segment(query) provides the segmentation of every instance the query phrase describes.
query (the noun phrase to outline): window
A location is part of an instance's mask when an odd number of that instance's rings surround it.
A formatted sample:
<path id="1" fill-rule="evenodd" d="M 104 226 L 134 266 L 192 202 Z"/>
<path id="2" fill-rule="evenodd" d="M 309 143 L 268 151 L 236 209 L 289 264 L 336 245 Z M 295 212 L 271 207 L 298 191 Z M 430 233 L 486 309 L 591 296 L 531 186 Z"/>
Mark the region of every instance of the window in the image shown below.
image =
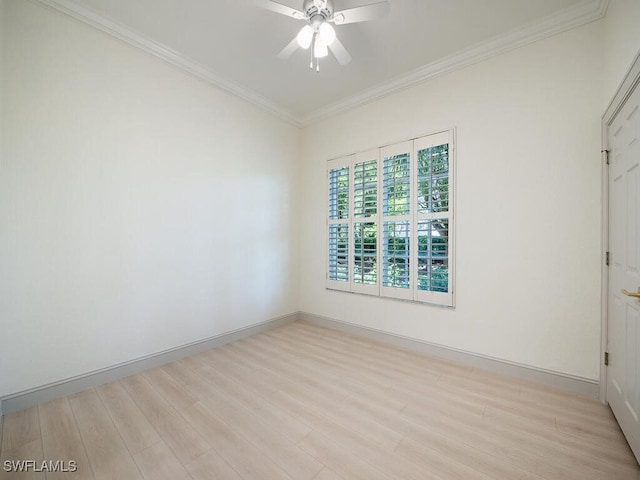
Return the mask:
<path id="1" fill-rule="evenodd" d="M 453 193 L 452 158 L 453 144 L 453 130 L 436 134 L 329 161 L 328 166 L 328 245 L 327 288 L 449 306 L 453 306 Z"/>

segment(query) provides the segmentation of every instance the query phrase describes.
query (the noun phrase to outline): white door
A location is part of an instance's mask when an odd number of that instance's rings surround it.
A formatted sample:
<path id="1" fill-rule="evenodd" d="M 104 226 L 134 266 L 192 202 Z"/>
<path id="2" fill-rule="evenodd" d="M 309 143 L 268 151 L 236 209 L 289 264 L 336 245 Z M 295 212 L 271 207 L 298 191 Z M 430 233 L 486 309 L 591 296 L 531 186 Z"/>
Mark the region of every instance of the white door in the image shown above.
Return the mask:
<path id="1" fill-rule="evenodd" d="M 610 253 L 608 315 L 608 341 L 609 363 L 607 374 L 607 399 L 637 459 L 640 459 L 640 297 L 628 296 L 640 294 L 640 87 L 637 87 L 621 108 L 608 128 L 609 162 L 609 241 Z"/>

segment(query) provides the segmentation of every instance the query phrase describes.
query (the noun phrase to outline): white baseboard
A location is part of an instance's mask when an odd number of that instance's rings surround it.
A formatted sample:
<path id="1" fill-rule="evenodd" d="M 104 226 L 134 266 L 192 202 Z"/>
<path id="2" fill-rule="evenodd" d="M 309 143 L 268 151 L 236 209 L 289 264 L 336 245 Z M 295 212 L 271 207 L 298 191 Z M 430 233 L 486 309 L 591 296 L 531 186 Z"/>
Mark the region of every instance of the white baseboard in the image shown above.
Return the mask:
<path id="1" fill-rule="evenodd" d="M 251 336 L 294 321 L 299 318 L 297 312 L 287 315 L 256 324 L 185 345 L 109 367 L 6 396 L 0 399 L 0 421 L 2 421 L 2 416 L 34 406 L 45 402 L 110 382 L 193 355 L 244 338 Z"/>
<path id="2" fill-rule="evenodd" d="M 421 353 L 453 361 L 485 370 L 552 387 L 568 392 L 575 393 L 595 398 L 599 397 L 599 381 L 542 369 L 481 355 L 399 335 L 354 324 L 304 312 L 298 312 L 298 319 L 319 326 L 331 328 L 367 338 L 375 341 L 400 347 Z"/>
<path id="3" fill-rule="evenodd" d="M 595 398 L 599 396 L 599 383 L 595 380 L 573 376 L 472 353 L 374 329 L 305 312 L 298 312 L 280 317 L 141 358 L 3 397 L 0 401 L 0 423 L 5 415 L 131 375 L 244 338 L 299 320 L 320 326 L 342 331 L 383 343 L 392 345 L 498 373 Z"/>

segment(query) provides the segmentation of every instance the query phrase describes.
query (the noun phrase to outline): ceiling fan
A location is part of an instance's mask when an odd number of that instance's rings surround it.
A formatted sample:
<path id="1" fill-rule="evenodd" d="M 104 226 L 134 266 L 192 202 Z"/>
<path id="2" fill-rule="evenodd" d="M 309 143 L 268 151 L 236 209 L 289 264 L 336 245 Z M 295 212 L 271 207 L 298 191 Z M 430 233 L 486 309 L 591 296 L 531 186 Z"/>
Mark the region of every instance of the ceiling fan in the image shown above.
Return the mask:
<path id="1" fill-rule="evenodd" d="M 339 25 L 367 21 L 382 18 L 388 14 L 390 7 L 388 0 L 380 1 L 376 3 L 334 12 L 333 0 L 303 0 L 302 10 L 297 10 L 271 0 L 254 0 L 255 4 L 262 8 L 300 20 L 306 21 L 306 25 L 301 29 L 297 35 L 277 56 L 281 59 L 287 59 L 299 48 L 308 49 L 312 46 L 310 53 L 310 68 L 315 68 L 319 72 L 319 59 L 327 56 L 329 49 L 341 65 L 347 64 L 353 59 L 338 38 L 332 24 Z"/>

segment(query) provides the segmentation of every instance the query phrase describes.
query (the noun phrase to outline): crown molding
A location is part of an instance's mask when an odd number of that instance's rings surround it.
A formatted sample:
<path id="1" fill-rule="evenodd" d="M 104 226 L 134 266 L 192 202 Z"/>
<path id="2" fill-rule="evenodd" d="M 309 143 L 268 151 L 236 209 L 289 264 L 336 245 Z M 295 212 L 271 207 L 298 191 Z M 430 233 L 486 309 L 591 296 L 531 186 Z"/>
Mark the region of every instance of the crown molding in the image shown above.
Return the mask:
<path id="1" fill-rule="evenodd" d="M 301 126 L 301 120 L 299 116 L 256 93 L 231 81 L 225 79 L 201 64 L 116 22 L 108 19 L 74 2 L 67 0 L 31 0 L 62 13 L 91 26 L 134 47 L 138 48 L 169 63 L 194 76 L 240 98 L 285 121 L 299 127 Z"/>
<path id="2" fill-rule="evenodd" d="M 593 0 L 588 3 L 568 8 L 542 20 L 460 51 L 400 76 L 390 81 L 382 83 L 339 101 L 321 108 L 305 116 L 301 120 L 302 126 L 307 126 L 354 108 L 411 87 L 428 80 L 471 65 L 501 54 L 603 18 L 605 14 L 610 0 Z"/>
<path id="3" fill-rule="evenodd" d="M 300 127 L 305 127 L 359 106 L 384 97 L 434 78 L 571 29 L 604 18 L 610 0 L 592 0 L 587 3 L 568 8 L 542 20 L 460 51 L 388 81 L 304 115 L 299 115 L 238 84 L 225 79 L 201 64 L 116 22 L 108 19 L 70 0 L 32 0 L 32 1 L 56 10 L 159 58 L 179 68 L 188 73 L 244 100 L 288 123 Z"/>

